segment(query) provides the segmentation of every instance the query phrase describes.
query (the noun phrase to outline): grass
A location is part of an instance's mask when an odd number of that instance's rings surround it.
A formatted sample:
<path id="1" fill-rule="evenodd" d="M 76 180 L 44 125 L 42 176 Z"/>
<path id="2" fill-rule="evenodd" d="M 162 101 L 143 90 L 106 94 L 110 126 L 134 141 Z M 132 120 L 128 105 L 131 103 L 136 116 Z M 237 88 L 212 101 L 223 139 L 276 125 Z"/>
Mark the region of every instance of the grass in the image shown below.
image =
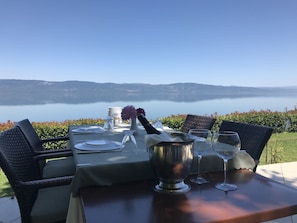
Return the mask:
<path id="1" fill-rule="evenodd" d="M 270 139 L 266 147 L 265 147 L 261 156 L 260 163 L 259 165 L 267 164 L 276 163 L 288 162 L 297 161 L 297 133 L 279 133 L 277 134 L 273 134 Z M 5 175 L 1 169 L 0 170 L 0 197 L 9 196 L 13 196 L 13 192 L 9 184 Z"/>
<path id="2" fill-rule="evenodd" d="M 280 133 L 272 134 L 272 135 L 267 145 L 264 149 L 260 160 L 260 165 L 263 164 L 279 163 L 297 161 L 297 133 L 289 133 L 283 132 L 285 133 Z"/>
<path id="3" fill-rule="evenodd" d="M 0 197 L 9 196 L 13 196 L 14 194 L 6 177 L 2 170 L 0 168 Z"/>

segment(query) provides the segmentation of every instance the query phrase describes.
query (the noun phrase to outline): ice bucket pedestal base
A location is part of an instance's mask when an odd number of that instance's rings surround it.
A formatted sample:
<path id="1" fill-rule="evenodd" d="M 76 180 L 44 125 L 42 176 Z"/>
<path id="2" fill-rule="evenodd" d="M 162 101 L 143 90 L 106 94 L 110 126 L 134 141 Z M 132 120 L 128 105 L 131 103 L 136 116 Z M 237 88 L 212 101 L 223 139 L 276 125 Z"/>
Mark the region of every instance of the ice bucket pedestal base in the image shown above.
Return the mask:
<path id="1" fill-rule="evenodd" d="M 155 185 L 154 188 L 155 191 L 160 193 L 175 194 L 179 194 L 189 192 L 191 188 L 190 185 L 185 184 L 184 181 L 183 181 L 176 183 L 171 183 L 159 181 L 159 184 Z"/>

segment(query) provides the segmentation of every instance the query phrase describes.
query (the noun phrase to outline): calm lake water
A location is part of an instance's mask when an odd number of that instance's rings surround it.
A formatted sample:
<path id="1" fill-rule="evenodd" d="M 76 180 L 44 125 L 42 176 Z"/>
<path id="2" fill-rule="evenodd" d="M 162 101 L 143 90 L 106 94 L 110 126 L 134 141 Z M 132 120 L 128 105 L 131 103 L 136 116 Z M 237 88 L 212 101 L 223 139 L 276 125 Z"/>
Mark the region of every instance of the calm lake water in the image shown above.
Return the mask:
<path id="1" fill-rule="evenodd" d="M 27 118 L 31 121 L 57 121 L 70 120 L 84 118 L 105 118 L 107 115 L 109 107 L 113 107 L 131 105 L 144 108 L 148 119 L 155 119 L 159 117 L 163 117 L 180 114 L 189 114 L 210 115 L 216 113 L 220 115 L 228 114 L 236 111 L 241 112 L 247 112 L 251 110 L 265 110 L 278 111 L 282 112 L 286 110 L 293 110 L 297 104 L 297 97 L 256 97 L 254 98 L 224 99 L 207 100 L 203 101 L 191 102 L 154 101 L 138 102 L 128 102 L 130 101 L 109 103 L 105 102 L 100 102 L 88 104 L 55 104 L 33 105 L 7 106 L 0 106 L 0 122 L 2 123 L 8 121 L 18 121 Z"/>

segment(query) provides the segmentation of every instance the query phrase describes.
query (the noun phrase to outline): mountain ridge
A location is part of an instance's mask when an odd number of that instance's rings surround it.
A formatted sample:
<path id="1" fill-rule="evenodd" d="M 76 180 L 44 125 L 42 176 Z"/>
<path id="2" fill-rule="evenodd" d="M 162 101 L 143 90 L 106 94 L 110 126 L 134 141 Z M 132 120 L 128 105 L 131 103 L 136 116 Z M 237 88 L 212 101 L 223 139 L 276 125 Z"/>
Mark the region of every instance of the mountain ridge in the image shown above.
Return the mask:
<path id="1" fill-rule="evenodd" d="M 161 100 L 186 102 L 224 98 L 257 97 L 261 96 L 265 97 L 269 97 L 273 96 L 277 97 L 282 96 L 297 96 L 297 86 L 283 87 L 250 87 L 232 86 L 212 85 L 187 82 L 183 83 L 161 84 L 129 83 L 123 83 L 121 84 L 109 82 L 105 83 L 100 83 L 88 81 L 77 81 L 73 80 L 67 81 L 53 81 L 33 80 L 11 79 L 0 79 L 0 86 L 1 92 L 0 105 L 26 105 L 56 103 L 76 104 L 102 102 L 129 101 L 142 101 Z"/>

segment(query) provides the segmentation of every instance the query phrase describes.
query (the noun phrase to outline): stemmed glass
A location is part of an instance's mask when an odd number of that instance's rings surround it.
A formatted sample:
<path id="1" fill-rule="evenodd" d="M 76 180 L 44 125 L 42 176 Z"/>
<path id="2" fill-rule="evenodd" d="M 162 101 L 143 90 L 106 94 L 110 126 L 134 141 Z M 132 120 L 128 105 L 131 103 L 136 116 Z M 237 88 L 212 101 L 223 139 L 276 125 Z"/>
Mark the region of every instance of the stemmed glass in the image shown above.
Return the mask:
<path id="1" fill-rule="evenodd" d="M 161 120 L 159 117 L 153 125 L 157 130 L 164 131 L 163 125 Z"/>
<path id="2" fill-rule="evenodd" d="M 136 148 L 137 146 L 136 140 L 133 134 L 135 131 L 136 130 L 125 130 L 123 131 L 124 135 L 124 136 L 122 140 L 122 144 L 124 144 L 129 141 L 131 140 L 134 144 Z"/>
<path id="3" fill-rule="evenodd" d="M 226 176 L 228 160 L 232 158 L 239 152 L 241 145 L 240 137 L 239 136 L 237 132 L 229 131 L 220 131 L 214 133 L 212 139 L 212 147 L 217 156 L 224 160 L 224 182 L 216 184 L 216 188 L 225 191 L 229 191 L 236 190 L 237 188 L 236 184 L 231 184 L 227 182 L 227 180 Z"/>
<path id="4" fill-rule="evenodd" d="M 211 148 L 211 139 L 212 135 L 210 130 L 206 129 L 190 129 L 188 133 L 189 133 L 189 137 L 193 139 L 194 141 L 194 151 L 197 155 L 198 159 L 198 174 L 196 178 L 190 179 L 191 182 L 198 184 L 203 184 L 208 182 L 206 179 L 201 176 L 200 170 L 200 166 L 201 160 L 203 156 L 204 155 L 210 152 Z"/>
<path id="5" fill-rule="evenodd" d="M 106 117 L 103 128 L 104 128 L 105 131 L 113 131 L 114 127 L 113 120 L 114 122 L 113 116 L 110 116 Z"/>

